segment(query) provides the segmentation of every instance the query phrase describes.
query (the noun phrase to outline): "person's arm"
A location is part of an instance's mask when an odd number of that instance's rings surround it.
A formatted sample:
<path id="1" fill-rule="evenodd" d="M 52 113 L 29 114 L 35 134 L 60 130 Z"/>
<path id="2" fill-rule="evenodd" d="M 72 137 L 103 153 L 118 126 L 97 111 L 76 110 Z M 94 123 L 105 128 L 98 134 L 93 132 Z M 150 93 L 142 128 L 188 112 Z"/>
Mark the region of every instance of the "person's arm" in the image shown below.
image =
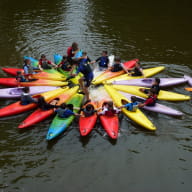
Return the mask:
<path id="1" fill-rule="evenodd" d="M 56 68 L 57 68 L 57 65 L 51 61 L 49 60 L 47 60 L 47 63 L 51 65 Z"/>

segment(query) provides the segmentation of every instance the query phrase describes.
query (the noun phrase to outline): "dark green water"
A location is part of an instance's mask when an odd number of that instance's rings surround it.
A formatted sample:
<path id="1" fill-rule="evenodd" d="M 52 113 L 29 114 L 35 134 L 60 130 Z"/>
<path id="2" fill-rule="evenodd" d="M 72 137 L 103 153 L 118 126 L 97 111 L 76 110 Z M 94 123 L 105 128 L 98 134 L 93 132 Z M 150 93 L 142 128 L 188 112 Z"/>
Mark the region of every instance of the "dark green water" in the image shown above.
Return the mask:
<path id="1" fill-rule="evenodd" d="M 74 123 L 64 135 L 52 143 L 48 144 L 45 139 L 51 118 L 35 126 L 29 130 L 19 132 L 17 126 L 29 113 L 23 114 L 13 117 L 5 118 L 0 120 L 0 192 L 35 192 L 39 191 L 56 192 L 66 191 L 73 192 L 79 191 L 90 192 L 102 191 L 143 192 L 181 191 L 185 192 L 192 191 L 191 179 L 192 175 L 192 138 L 191 101 L 174 103 L 164 101 L 163 103 L 184 113 L 183 118 L 174 118 L 160 114 L 146 113 L 158 128 L 155 133 L 148 132 L 141 128 L 132 124 L 125 117 L 121 122 L 121 133 L 117 142 L 112 142 L 95 129 L 89 137 L 85 139 L 80 138 L 77 123 Z M 54 53 L 64 54 L 67 48 L 73 41 L 77 41 L 82 49 L 87 51 L 90 57 L 94 59 L 100 55 L 101 50 L 106 49 L 111 53 L 121 56 L 123 60 L 128 60 L 136 57 L 140 59 L 144 67 L 165 66 L 166 70 L 157 76 L 162 77 L 180 77 L 184 74 L 192 75 L 192 29 L 191 22 L 192 18 L 191 1 L 144 1 L 140 0 L 130 1 L 122 0 L 118 2 L 111 0 L 51 0 L 28 1 L 18 0 L 14 1 L 8 0 L 0 0 L 0 50 L 1 66 L 12 67 L 20 67 L 22 63 L 22 57 L 26 55 L 38 58 L 44 52 L 50 60 Z M 176 92 L 191 95 L 184 90 L 185 84 L 169 89 Z M 1 108 L 14 100 L 0 100 Z M 6 76 L 3 72 L 0 72 L 1 77 Z"/>

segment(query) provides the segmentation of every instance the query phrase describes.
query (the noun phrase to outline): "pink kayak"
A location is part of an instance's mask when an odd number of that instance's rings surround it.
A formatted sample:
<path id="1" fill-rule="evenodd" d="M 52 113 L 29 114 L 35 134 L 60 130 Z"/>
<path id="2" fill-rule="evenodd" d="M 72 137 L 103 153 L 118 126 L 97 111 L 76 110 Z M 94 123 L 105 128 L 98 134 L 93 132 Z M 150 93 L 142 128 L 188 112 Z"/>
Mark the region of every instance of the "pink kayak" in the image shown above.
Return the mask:
<path id="1" fill-rule="evenodd" d="M 181 112 L 176 110 L 161 104 L 157 103 L 156 102 L 155 106 L 144 106 L 143 109 L 150 111 L 151 111 L 164 114 L 174 116 L 181 116 L 184 114 Z M 131 100 L 131 96 L 134 96 L 132 95 L 131 94 L 120 91 L 119 91 L 121 94 L 130 100 Z M 145 100 L 144 98 L 137 96 L 135 97 L 140 98 Z"/>
<path id="2" fill-rule="evenodd" d="M 137 79 L 125 80 L 113 81 L 112 84 L 121 85 L 125 85 L 138 86 L 147 87 L 151 87 L 152 83 L 153 83 L 155 78 L 144 78 L 142 79 Z M 184 78 L 160 78 L 160 87 L 164 87 L 173 86 L 179 84 L 186 83 L 188 81 L 187 78 L 183 77 Z"/>
<path id="3" fill-rule="evenodd" d="M 0 89 L 0 98 L 19 98 L 21 95 L 23 87 L 17 87 L 15 88 L 4 88 Z M 57 87 L 51 86 L 33 86 L 28 88 L 30 88 L 30 95 L 38 94 L 49 91 L 57 89 Z"/>

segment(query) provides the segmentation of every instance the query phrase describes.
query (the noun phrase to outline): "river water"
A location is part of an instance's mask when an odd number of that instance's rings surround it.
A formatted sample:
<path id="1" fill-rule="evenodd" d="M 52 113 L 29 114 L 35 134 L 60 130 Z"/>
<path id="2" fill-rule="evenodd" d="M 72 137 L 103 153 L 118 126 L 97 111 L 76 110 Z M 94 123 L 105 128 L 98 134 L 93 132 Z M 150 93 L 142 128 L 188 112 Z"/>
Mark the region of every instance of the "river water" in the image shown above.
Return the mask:
<path id="1" fill-rule="evenodd" d="M 192 191 L 191 179 L 192 175 L 192 118 L 191 101 L 179 102 L 165 102 L 161 102 L 184 113 L 183 118 L 175 118 L 160 114 L 146 113 L 157 127 L 157 131 L 153 133 L 147 131 L 129 121 L 126 117 L 122 117 L 120 136 L 116 142 L 109 140 L 100 128 L 99 123 L 88 138 L 80 138 L 77 121 L 60 137 L 52 143 L 47 143 L 45 137 L 52 118 L 21 132 L 17 128 L 18 124 L 27 117 L 30 112 L 12 117 L 0 119 L 0 192 L 35 192 L 39 191 L 56 192 L 66 191 L 71 192 L 81 191 L 88 192 L 106 191 L 139 192 L 166 191 L 185 192 Z M 119 55 L 124 60 L 139 58 L 144 67 L 165 66 L 166 70 L 156 76 L 161 77 L 181 77 L 185 74 L 192 75 L 192 29 L 191 22 L 192 18 L 191 1 L 187 0 L 179 1 L 162 1 L 122 0 L 118 2 L 113 0 L 38 0 L 25 1 L 21 0 L 14 1 L 8 0 L 0 0 L 0 49 L 1 67 L 21 67 L 23 56 L 28 55 L 37 58 L 44 52 L 51 61 L 55 53 L 64 54 L 73 41 L 77 41 L 82 49 L 88 52 L 89 57 L 93 59 L 99 57 L 102 50 L 107 50 L 111 54 Z M 184 89 L 185 85 L 180 85 L 168 90 L 189 95 Z M 1 108 L 15 101 L 0 99 Z M 1 77 L 6 77 L 4 73 L 0 72 Z M 94 90 L 94 94 L 100 94 Z"/>

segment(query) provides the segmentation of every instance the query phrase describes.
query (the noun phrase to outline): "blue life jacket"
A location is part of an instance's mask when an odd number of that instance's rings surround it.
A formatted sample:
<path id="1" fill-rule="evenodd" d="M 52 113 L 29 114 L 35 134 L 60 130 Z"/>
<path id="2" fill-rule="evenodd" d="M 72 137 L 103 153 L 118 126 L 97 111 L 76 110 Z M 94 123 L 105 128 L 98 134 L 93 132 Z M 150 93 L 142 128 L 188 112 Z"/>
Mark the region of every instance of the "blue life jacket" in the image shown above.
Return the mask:
<path id="1" fill-rule="evenodd" d="M 84 58 L 80 60 L 78 71 L 79 72 L 83 73 L 85 75 L 90 74 L 88 73 L 92 72 L 92 70 L 89 64 L 88 63 L 88 59 L 86 58 Z"/>
<path id="2" fill-rule="evenodd" d="M 108 57 L 107 56 L 104 56 L 100 57 L 100 60 L 99 65 L 100 67 L 104 67 L 107 68 L 108 66 Z"/>

